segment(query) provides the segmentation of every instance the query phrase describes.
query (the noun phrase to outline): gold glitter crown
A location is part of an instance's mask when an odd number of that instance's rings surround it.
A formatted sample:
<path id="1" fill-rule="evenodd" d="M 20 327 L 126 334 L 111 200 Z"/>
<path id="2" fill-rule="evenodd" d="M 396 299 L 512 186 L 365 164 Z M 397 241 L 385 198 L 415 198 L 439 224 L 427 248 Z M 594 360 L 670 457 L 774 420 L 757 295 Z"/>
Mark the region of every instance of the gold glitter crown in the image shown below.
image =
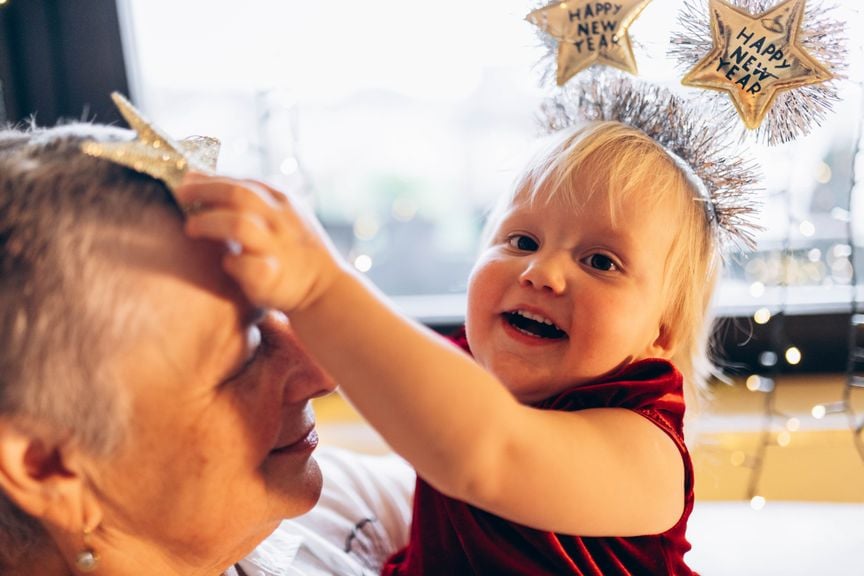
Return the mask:
<path id="1" fill-rule="evenodd" d="M 706 214 L 716 233 L 721 245 L 752 249 L 755 245 L 755 233 L 761 229 L 754 221 L 758 206 L 756 196 L 759 174 L 755 164 L 741 155 L 731 132 L 730 123 L 721 125 L 706 118 L 704 113 L 667 89 L 622 77 L 612 78 L 602 74 L 594 74 L 576 80 L 545 102 L 543 106 L 547 128 L 552 132 L 587 121 L 616 121 L 640 130 L 663 147 L 677 163 L 693 173 L 702 185 Z"/>
<path id="2" fill-rule="evenodd" d="M 111 96 L 120 113 L 137 135 L 135 140 L 120 142 L 105 142 L 89 141 L 82 144 L 82 151 L 91 156 L 108 160 L 148 175 L 164 182 L 171 191 L 175 190 L 180 184 L 185 174 L 190 170 L 207 173 L 212 173 L 215 169 L 221 142 L 214 138 L 199 136 L 191 137 L 176 143 L 150 122 L 121 94 L 114 92 Z"/>

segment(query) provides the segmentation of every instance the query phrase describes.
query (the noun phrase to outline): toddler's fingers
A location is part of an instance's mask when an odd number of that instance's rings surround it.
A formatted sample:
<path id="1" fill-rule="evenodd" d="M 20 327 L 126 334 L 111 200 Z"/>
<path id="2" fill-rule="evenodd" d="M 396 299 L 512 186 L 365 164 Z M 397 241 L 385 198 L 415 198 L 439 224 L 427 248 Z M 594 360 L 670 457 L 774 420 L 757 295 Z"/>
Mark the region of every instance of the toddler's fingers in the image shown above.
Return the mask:
<path id="1" fill-rule="evenodd" d="M 279 263 L 275 258 L 257 255 L 228 253 L 223 258 L 223 269 L 241 286 L 248 299 L 258 306 L 279 308 L 280 303 L 273 300 L 271 293 L 273 286 L 278 282 L 279 268 Z"/>
<path id="2" fill-rule="evenodd" d="M 259 186 L 270 194 L 275 201 L 281 205 L 290 207 L 291 218 L 293 222 L 305 222 L 307 227 L 309 227 L 322 237 L 326 237 L 326 232 L 316 216 L 311 206 L 305 203 L 301 199 L 271 187 L 265 183 L 255 181 Z"/>
<path id="3" fill-rule="evenodd" d="M 241 213 L 230 210 L 215 209 L 189 216 L 186 220 L 185 231 L 189 237 L 219 241 L 233 241 L 238 243 L 242 246 L 245 253 L 259 253 L 267 251 L 271 246 L 273 239 L 267 223 L 253 213 Z"/>
<path id="4" fill-rule="evenodd" d="M 249 180 L 249 182 L 253 183 L 262 190 L 266 191 L 277 204 L 292 203 L 287 193 L 272 187 L 264 182 L 253 180 Z"/>
<path id="5" fill-rule="evenodd" d="M 175 192 L 178 199 L 183 206 L 228 207 L 238 210 L 253 211 L 263 215 L 279 204 L 269 189 L 253 181 L 243 181 L 226 178 L 195 175 L 187 175 L 184 179 L 182 184 Z"/>
<path id="6" fill-rule="evenodd" d="M 184 174 L 183 181 L 195 181 L 210 180 L 216 178 L 225 178 L 220 175 L 206 172 L 202 172 L 195 170 L 189 170 Z"/>

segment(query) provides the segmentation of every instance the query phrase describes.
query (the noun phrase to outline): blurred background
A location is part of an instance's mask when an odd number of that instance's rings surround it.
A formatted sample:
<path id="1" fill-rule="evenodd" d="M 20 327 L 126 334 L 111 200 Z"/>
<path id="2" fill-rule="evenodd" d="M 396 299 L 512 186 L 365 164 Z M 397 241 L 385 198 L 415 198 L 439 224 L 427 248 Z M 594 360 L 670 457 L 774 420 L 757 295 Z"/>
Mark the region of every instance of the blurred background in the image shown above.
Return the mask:
<path id="1" fill-rule="evenodd" d="M 423 4 L 394 0 L 310 2 L 287 0 L 0 0 L 0 120 L 46 124 L 69 118 L 121 123 L 107 95 L 114 89 L 124 93 L 171 136 L 212 135 L 223 141 L 219 164 L 225 173 L 259 178 L 305 195 L 344 255 L 409 314 L 444 333 L 462 322 L 465 288 L 486 212 L 495 198 L 510 187 L 537 136 L 544 46 L 524 16 L 538 4 L 527 0 L 443 0 Z M 704 575 L 864 574 L 864 448 L 861 427 L 864 422 L 864 294 L 864 210 L 861 143 L 864 102 L 862 87 L 864 16 L 860 0 L 834 0 L 832 17 L 847 27 L 849 67 L 833 112 L 811 135 L 777 147 L 751 146 L 766 175 L 757 250 L 733 255 L 713 307 L 722 321 L 718 334 L 727 381 L 714 383 L 714 401 L 689 430 L 697 468 L 697 508 L 692 520 L 690 563 Z M 664 55 L 682 0 L 653 0 L 630 29 L 641 77 L 680 91 L 683 73 Z M 388 449 L 338 395 L 318 401 L 323 440 L 374 452 Z"/>

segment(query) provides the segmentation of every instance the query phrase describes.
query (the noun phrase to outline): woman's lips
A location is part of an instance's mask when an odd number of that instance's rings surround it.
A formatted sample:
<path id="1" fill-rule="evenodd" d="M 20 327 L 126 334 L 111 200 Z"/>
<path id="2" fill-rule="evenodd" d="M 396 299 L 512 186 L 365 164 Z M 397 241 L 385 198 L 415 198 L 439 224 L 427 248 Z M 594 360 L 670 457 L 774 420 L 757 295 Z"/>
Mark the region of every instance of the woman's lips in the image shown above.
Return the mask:
<path id="1" fill-rule="evenodd" d="M 318 434 L 313 426 L 303 437 L 289 444 L 273 449 L 270 453 L 271 455 L 294 454 L 304 453 L 313 451 L 317 446 L 319 442 Z"/>

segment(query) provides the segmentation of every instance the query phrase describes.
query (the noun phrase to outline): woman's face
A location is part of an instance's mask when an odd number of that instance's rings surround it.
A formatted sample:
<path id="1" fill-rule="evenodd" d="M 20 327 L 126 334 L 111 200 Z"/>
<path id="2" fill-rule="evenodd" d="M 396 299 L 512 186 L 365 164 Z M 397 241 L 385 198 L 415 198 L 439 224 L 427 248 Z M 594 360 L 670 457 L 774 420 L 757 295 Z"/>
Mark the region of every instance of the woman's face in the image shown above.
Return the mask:
<path id="1" fill-rule="evenodd" d="M 93 463 L 90 478 L 105 515 L 99 528 L 108 542 L 132 541 L 144 543 L 195 566 L 207 566 L 221 558 L 232 561 L 246 554 L 284 519 L 304 513 L 317 502 L 323 480 L 311 454 L 317 442 L 309 399 L 333 391 L 334 385 L 303 350 L 283 315 L 255 311 L 220 268 L 223 249 L 212 243 L 190 240 L 181 235 L 179 223 L 166 220 L 165 226 L 120 249 L 125 274 L 128 267 L 140 326 L 129 326 L 132 344 L 113 359 L 114 376 L 128 394 L 130 426 L 117 454 Z"/>

